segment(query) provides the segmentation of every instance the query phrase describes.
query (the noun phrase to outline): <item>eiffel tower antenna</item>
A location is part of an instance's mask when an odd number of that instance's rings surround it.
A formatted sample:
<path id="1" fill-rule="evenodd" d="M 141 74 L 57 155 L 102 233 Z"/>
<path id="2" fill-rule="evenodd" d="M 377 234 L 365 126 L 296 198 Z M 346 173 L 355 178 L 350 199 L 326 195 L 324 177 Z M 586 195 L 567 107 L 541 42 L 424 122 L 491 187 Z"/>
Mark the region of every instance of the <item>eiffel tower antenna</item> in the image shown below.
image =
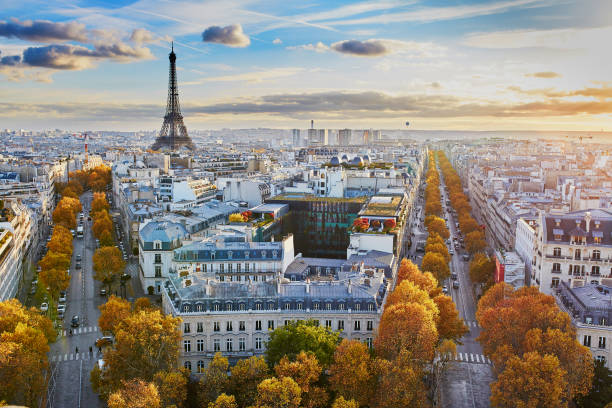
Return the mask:
<path id="1" fill-rule="evenodd" d="M 193 150 L 194 146 L 187 132 L 180 109 L 176 70 L 176 55 L 173 50 L 173 40 L 171 46 L 171 53 L 169 54 L 170 68 L 169 74 L 168 97 L 167 101 L 166 112 L 161 130 L 152 147 L 153 150 L 174 150 L 183 146 Z"/>

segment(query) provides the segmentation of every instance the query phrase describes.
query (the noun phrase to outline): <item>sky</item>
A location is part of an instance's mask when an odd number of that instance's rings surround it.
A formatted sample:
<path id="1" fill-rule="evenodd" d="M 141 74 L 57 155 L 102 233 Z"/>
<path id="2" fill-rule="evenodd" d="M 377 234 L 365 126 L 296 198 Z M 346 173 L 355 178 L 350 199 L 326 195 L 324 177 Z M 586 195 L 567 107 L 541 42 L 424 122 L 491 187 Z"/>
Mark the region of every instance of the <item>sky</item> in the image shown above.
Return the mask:
<path id="1" fill-rule="evenodd" d="M 188 129 L 249 128 L 307 128 L 313 118 L 316 127 L 405 129 L 408 121 L 410 129 L 471 130 L 612 130 L 612 0 L 385 0 L 373 1 L 307 0 L 141 0 L 131 1 L 109 0 L 0 0 L 0 128 L 95 130 L 152 130 L 160 128 L 166 104 L 170 42 L 174 41 L 181 106 Z"/>

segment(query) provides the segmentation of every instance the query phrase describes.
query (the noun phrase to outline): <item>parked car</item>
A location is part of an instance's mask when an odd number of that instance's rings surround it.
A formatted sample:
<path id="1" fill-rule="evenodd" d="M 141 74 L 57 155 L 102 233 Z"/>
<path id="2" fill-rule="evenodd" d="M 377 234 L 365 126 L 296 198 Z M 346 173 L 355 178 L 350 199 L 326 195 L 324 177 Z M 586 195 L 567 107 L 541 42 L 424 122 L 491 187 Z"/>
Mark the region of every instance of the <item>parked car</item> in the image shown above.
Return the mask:
<path id="1" fill-rule="evenodd" d="M 65 312 L 66 306 L 65 304 L 59 304 L 57 307 L 58 312 L 60 312 L 61 310 L 62 313 Z"/>
<path id="2" fill-rule="evenodd" d="M 42 303 L 40 307 L 40 310 L 43 312 L 47 312 L 48 310 L 48 303 Z"/>
<path id="3" fill-rule="evenodd" d="M 459 282 L 460 281 L 456 280 L 452 282 L 454 283 L 452 284 L 454 289 L 458 289 L 459 287 Z"/>
<path id="4" fill-rule="evenodd" d="M 458 277 L 456 272 L 453 272 L 451 275 L 452 280 L 457 280 Z"/>
<path id="5" fill-rule="evenodd" d="M 99 292 L 101 296 L 106 296 L 107 294 L 107 293 L 106 289 L 100 289 L 100 292 Z"/>
<path id="6" fill-rule="evenodd" d="M 445 284 L 442 288 L 442 292 L 445 294 L 448 294 L 448 289 L 446 285 Z"/>
<path id="7" fill-rule="evenodd" d="M 449 254 L 452 255 L 454 254 L 454 252 L 453 248 L 450 248 L 449 250 Z"/>
<path id="8" fill-rule="evenodd" d="M 34 295 L 36 292 L 37 288 L 36 286 L 32 286 L 30 292 L 29 291 L 30 295 Z"/>
<path id="9" fill-rule="evenodd" d="M 63 319 L 64 317 L 65 311 L 63 308 L 62 310 L 58 310 L 58 313 L 57 314 L 58 318 Z"/>
<path id="10" fill-rule="evenodd" d="M 78 262 L 76 264 L 76 269 L 81 269 L 81 264 L 82 263 Z"/>
<path id="11" fill-rule="evenodd" d="M 74 315 L 71 320 L 71 327 L 79 327 L 80 321 L 80 320 L 78 315 Z"/>

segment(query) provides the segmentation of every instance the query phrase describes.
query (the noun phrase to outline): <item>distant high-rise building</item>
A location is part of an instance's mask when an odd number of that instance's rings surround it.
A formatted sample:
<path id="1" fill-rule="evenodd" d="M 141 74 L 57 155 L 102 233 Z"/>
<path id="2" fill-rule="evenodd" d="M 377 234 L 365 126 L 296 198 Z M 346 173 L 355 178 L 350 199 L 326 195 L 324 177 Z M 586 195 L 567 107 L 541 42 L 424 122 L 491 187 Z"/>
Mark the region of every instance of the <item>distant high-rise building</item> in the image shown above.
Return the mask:
<path id="1" fill-rule="evenodd" d="M 317 129 L 311 128 L 309 129 L 308 130 L 308 140 L 310 145 L 328 145 L 327 129 Z"/>
<path id="2" fill-rule="evenodd" d="M 301 147 L 302 145 L 301 134 L 300 129 L 294 129 L 292 130 L 292 134 L 293 146 L 296 147 Z"/>
<path id="3" fill-rule="evenodd" d="M 338 131 L 338 144 L 342 146 L 345 146 L 350 145 L 352 133 L 352 129 L 342 129 Z"/>
<path id="4" fill-rule="evenodd" d="M 382 131 L 380 130 L 374 130 L 373 132 L 373 136 L 375 141 L 379 141 L 382 140 Z"/>
<path id="5" fill-rule="evenodd" d="M 169 56 L 170 64 L 168 97 L 166 111 L 162 128 L 152 147 L 153 150 L 174 150 L 183 146 L 193 150 L 194 146 L 188 134 L 186 127 L 183 122 L 183 117 L 180 110 L 176 71 L 176 55 L 173 50 L 173 46 Z"/>
<path id="6" fill-rule="evenodd" d="M 366 130 L 363 131 L 363 143 L 364 145 L 368 145 L 370 141 L 370 131 L 366 129 Z"/>

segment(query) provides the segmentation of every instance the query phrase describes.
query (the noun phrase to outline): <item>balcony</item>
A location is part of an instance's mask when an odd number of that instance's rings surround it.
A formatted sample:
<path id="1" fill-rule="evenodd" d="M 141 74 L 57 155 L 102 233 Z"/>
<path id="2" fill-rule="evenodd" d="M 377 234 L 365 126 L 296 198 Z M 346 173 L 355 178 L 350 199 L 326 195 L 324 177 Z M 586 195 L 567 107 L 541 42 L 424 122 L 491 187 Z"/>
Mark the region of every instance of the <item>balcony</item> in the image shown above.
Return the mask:
<path id="1" fill-rule="evenodd" d="M 553 268 L 552 270 L 551 268 L 551 273 L 554 274 L 560 274 L 563 272 L 559 269 L 557 270 Z"/>

